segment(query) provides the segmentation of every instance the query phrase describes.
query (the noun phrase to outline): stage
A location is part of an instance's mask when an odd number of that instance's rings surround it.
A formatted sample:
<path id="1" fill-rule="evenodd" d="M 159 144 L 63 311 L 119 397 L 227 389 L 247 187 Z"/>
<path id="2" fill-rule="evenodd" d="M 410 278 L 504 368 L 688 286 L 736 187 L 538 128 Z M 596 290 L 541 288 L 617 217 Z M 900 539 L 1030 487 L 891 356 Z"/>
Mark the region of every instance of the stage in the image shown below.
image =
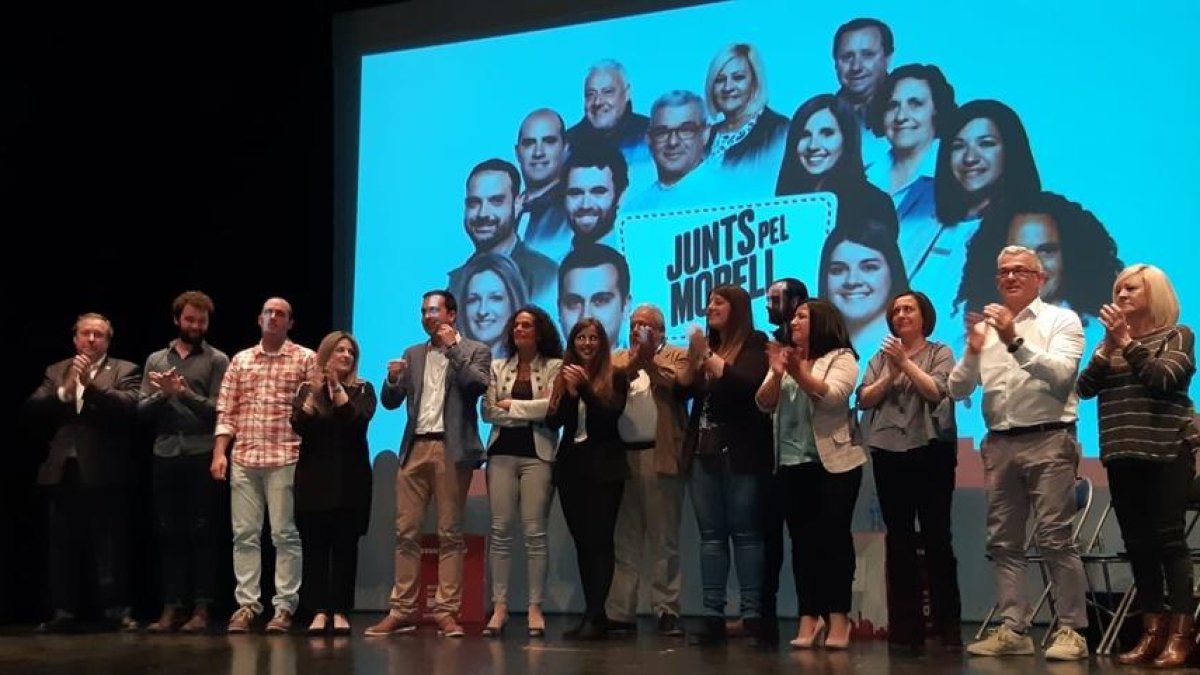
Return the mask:
<path id="1" fill-rule="evenodd" d="M 453 675 L 483 673 L 502 675 L 523 673 L 574 674 L 637 673 L 651 675 L 705 675 L 721 673 L 769 674 L 806 672 L 833 675 L 948 675 L 952 673 L 1048 673 L 1055 675 L 1083 675 L 1087 673 L 1135 673 L 1143 670 L 1117 667 L 1105 658 L 1072 663 L 1048 663 L 1039 657 L 977 658 L 945 653 L 932 644 L 922 656 L 890 654 L 884 642 L 855 643 L 848 651 L 794 651 L 785 644 L 775 651 L 756 650 L 737 639 L 722 647 L 689 647 L 682 638 L 658 638 L 651 619 L 641 619 L 638 636 L 595 643 L 567 643 L 557 638 L 576 617 L 550 616 L 546 640 L 525 638 L 524 617 L 515 615 L 504 638 L 491 640 L 478 637 L 479 626 L 467 626 L 468 636 L 462 639 L 440 638 L 431 625 L 412 635 L 366 639 L 360 631 L 378 619 L 379 614 L 356 614 L 352 618 L 356 633 L 348 637 L 269 636 L 261 634 L 230 636 L 219 634 L 200 636 L 97 633 L 65 636 L 36 634 L 32 628 L 10 628 L 0 635 L 0 673 L 7 675 L 57 674 L 96 675 L 133 675 L 137 673 L 171 673 L 175 675 L 242 675 L 252 673 L 287 675 L 322 673 Z M 794 633 L 794 622 L 783 621 L 780 628 L 784 636 Z M 969 638 L 975 627 L 964 625 L 964 640 Z"/>

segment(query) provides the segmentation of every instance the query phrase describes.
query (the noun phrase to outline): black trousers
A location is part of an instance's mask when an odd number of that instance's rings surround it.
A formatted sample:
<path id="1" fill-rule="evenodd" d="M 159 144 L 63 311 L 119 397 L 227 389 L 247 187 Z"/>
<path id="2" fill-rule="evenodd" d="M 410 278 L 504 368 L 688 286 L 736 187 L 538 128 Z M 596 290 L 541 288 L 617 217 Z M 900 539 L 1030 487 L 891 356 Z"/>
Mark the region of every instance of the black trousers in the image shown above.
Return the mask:
<path id="1" fill-rule="evenodd" d="M 624 480 L 599 481 L 572 474 L 560 474 L 557 483 L 564 517 L 576 548 L 579 572 L 584 594 L 587 617 L 598 620 L 606 620 L 605 603 L 611 586 L 615 561 L 614 532 L 624 486 Z"/>
<path id="2" fill-rule="evenodd" d="M 933 624 L 940 630 L 958 631 L 961 618 L 961 602 L 951 530 L 951 506 L 955 486 L 956 448 L 952 442 L 936 442 L 930 445 L 901 452 L 873 449 L 875 482 L 886 531 L 885 547 L 889 638 L 893 642 L 911 644 L 922 642 L 925 636 L 925 620 L 922 609 L 922 572 L 918 550 L 924 551 L 925 571 L 928 576 Z"/>
<path id="3" fill-rule="evenodd" d="M 353 524 L 356 520 L 353 511 L 346 509 L 318 512 L 296 512 L 297 524 L 301 537 L 303 556 L 303 577 L 301 595 L 305 606 L 315 612 L 348 613 L 354 606 L 359 535 Z"/>
<path id="4" fill-rule="evenodd" d="M 863 470 L 859 467 L 844 473 L 829 473 L 818 461 L 799 465 L 780 467 L 772 479 L 771 491 L 781 522 L 786 524 L 791 541 L 792 567 L 798 602 L 798 614 L 802 616 L 822 616 L 832 613 L 848 613 L 851 606 L 852 587 L 856 562 L 851 526 L 855 503 L 861 486 Z M 763 616 L 775 616 L 775 599 L 782 560 L 782 540 L 781 533 L 767 535 L 767 572 L 764 584 L 764 599 L 772 613 Z M 771 562 L 771 538 L 779 541 L 775 561 Z"/>
<path id="5" fill-rule="evenodd" d="M 211 455 L 204 454 L 173 457 L 155 457 L 153 463 L 153 488 L 157 530 L 159 537 L 163 603 L 180 607 L 190 600 L 196 605 L 210 605 L 215 596 L 215 553 L 213 531 L 218 486 L 209 473 Z M 191 581 L 191 591 L 189 595 L 189 576 Z"/>
<path id="6" fill-rule="evenodd" d="M 1194 473 L 1192 452 L 1181 451 L 1177 459 L 1168 463 L 1129 458 L 1113 460 L 1107 463 L 1111 500 L 1120 528 L 1138 592 L 1139 608 L 1146 612 L 1162 613 L 1168 609 L 1173 613 L 1191 614 L 1193 610 L 1192 579 L 1192 565 L 1185 535 L 1185 510 Z M 1164 577 L 1168 602 L 1164 605 Z"/>
<path id="7" fill-rule="evenodd" d="M 769 620 L 778 618 L 777 597 L 784 555 L 785 501 L 789 498 L 786 483 L 779 472 L 767 479 L 764 497 L 761 501 L 762 509 L 761 519 L 764 542 L 764 560 L 765 566 L 762 584 L 762 598 L 761 605 L 763 618 Z M 795 579 L 798 575 L 798 559 L 793 555 L 792 562 L 792 572 Z"/>
<path id="8" fill-rule="evenodd" d="M 111 618 L 127 615 L 129 610 L 127 570 L 128 548 L 128 515 L 127 490 L 120 487 L 101 487 L 85 486 L 80 483 L 77 461 L 69 459 L 64 467 L 60 484 L 48 487 L 49 519 L 49 593 L 54 610 L 64 611 L 77 616 L 81 610 L 82 584 L 85 578 L 94 585 L 96 602 Z"/>

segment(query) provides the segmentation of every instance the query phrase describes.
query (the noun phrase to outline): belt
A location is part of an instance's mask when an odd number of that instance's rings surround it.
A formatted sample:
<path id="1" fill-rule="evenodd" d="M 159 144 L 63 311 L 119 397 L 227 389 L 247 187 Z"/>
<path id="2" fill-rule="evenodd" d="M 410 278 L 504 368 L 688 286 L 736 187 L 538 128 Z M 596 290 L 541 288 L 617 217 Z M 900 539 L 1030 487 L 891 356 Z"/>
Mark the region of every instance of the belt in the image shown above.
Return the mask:
<path id="1" fill-rule="evenodd" d="M 1069 429 L 1074 431 L 1075 427 L 1075 422 L 1065 422 L 1060 421 L 1038 424 L 1029 426 L 1015 427 L 1007 429 L 995 429 L 989 430 L 989 433 L 1005 436 L 1014 436 Z"/>
<path id="2" fill-rule="evenodd" d="M 432 432 L 430 433 L 415 433 L 413 437 L 414 440 L 444 440 L 445 436 L 444 432 Z"/>

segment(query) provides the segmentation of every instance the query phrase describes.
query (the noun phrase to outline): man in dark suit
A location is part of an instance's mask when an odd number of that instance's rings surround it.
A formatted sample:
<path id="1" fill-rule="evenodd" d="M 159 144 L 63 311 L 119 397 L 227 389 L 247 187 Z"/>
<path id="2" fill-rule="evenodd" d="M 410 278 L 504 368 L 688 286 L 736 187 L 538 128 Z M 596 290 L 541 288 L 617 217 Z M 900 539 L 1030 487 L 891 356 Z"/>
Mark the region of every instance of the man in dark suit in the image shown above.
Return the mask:
<path id="1" fill-rule="evenodd" d="M 395 409 L 407 400 L 408 421 L 398 453 L 400 457 L 396 485 L 396 526 L 395 583 L 390 599 L 390 613 L 365 631 L 367 636 L 382 636 L 415 631 L 420 612 L 417 603 L 421 564 L 420 528 L 430 496 L 436 504 L 439 542 L 439 581 L 434 612 L 440 636 L 461 637 L 464 632 L 458 620 L 461 604 L 465 551 L 461 523 L 472 472 L 481 464 L 485 451 L 478 432 L 478 400 L 489 384 L 491 353 L 485 344 L 464 338 L 454 329 L 457 305 L 451 292 L 436 290 L 425 293 L 422 304 L 422 323 L 431 340 L 407 348 L 403 358 L 390 361 L 381 397 L 384 408 Z"/>
<path id="2" fill-rule="evenodd" d="M 132 441 L 140 378 L 138 365 L 107 356 L 113 333 L 110 321 L 98 313 L 81 314 L 74 325 L 75 356 L 47 367 L 42 383 L 27 400 L 27 410 L 51 432 L 48 453 L 38 470 L 37 483 L 47 488 L 49 507 L 49 591 L 55 615 L 39 628 L 46 632 L 67 632 L 76 629 L 80 595 L 78 585 L 83 561 L 88 561 L 98 600 L 104 608 L 106 620 L 118 630 L 131 631 L 139 628 L 130 616 L 126 584 L 127 517 L 125 500 L 131 475 Z"/>

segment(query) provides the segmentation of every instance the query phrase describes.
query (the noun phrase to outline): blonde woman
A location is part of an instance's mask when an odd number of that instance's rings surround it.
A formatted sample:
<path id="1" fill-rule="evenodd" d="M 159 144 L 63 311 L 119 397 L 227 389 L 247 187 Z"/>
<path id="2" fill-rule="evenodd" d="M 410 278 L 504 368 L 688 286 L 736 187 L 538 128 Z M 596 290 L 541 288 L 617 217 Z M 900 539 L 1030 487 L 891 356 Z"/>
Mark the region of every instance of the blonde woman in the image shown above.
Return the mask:
<path id="1" fill-rule="evenodd" d="M 719 162 L 725 167 L 741 170 L 750 165 L 772 172 L 777 171 L 784 154 L 783 144 L 787 133 L 788 119 L 768 107 L 768 93 L 765 68 L 759 51 L 753 45 L 739 43 L 729 45 L 717 53 L 710 63 L 706 79 L 705 96 L 709 115 L 714 122 L 707 150 L 710 161 Z M 767 190 L 774 187 L 773 181 Z"/>
<path id="2" fill-rule="evenodd" d="M 1157 267 L 1138 263 L 1122 270 L 1113 285 L 1112 302 L 1099 308 L 1099 317 L 1107 332 L 1077 382 L 1080 398 L 1099 397 L 1100 458 L 1108 473 L 1112 503 L 1130 561 L 1144 622 L 1144 635 L 1134 648 L 1118 657 L 1120 664 L 1151 664 L 1164 668 L 1181 668 L 1193 647 L 1193 571 L 1184 526 L 1184 513 L 1194 472 L 1193 455 L 1200 441 L 1193 419 L 1193 406 L 1187 392 L 1195 370 L 1194 335 L 1188 327 L 1178 324 L 1179 302 L 1168 277 Z M 1164 578 L 1167 602 L 1164 606 Z"/>
<path id="3" fill-rule="evenodd" d="M 315 611 L 307 633 L 348 635 L 351 627 L 346 614 L 353 608 L 358 540 L 367 531 L 371 492 L 371 470 L 366 431 L 378 403 L 372 384 L 358 377 L 359 346 L 351 334 L 337 330 L 323 338 L 318 350 L 315 380 L 301 384 L 293 404 L 292 427 L 302 439 L 295 475 L 295 509 L 303 547 L 305 603 Z"/>

